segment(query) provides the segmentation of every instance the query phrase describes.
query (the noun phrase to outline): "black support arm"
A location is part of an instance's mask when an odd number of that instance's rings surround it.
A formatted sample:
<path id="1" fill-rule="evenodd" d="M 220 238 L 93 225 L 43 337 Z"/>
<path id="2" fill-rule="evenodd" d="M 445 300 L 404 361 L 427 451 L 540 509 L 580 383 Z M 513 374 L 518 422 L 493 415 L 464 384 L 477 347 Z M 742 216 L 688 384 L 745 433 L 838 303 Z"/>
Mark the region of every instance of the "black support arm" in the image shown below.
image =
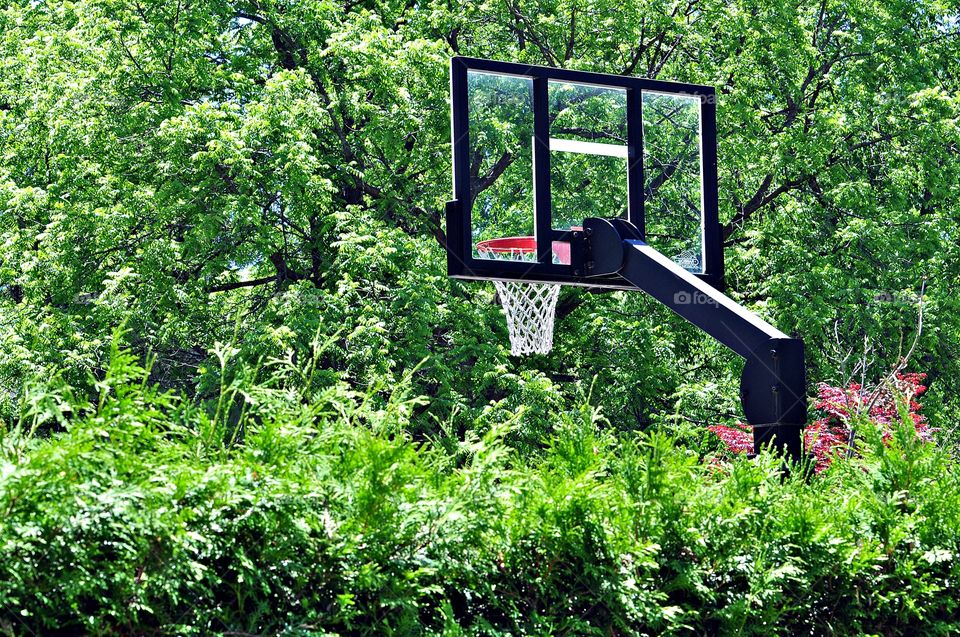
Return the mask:
<path id="1" fill-rule="evenodd" d="M 639 233 L 628 223 L 620 219 L 610 220 L 590 218 L 584 221 L 584 231 L 574 239 L 574 260 L 583 259 L 582 266 L 587 277 L 616 274 L 651 296 L 743 357 L 746 361 L 741 380 L 741 398 L 745 417 L 754 430 L 755 452 L 769 443 L 795 460 L 800 459 L 802 433 L 807 411 L 803 340 L 791 338 L 687 271 L 639 239 Z"/>

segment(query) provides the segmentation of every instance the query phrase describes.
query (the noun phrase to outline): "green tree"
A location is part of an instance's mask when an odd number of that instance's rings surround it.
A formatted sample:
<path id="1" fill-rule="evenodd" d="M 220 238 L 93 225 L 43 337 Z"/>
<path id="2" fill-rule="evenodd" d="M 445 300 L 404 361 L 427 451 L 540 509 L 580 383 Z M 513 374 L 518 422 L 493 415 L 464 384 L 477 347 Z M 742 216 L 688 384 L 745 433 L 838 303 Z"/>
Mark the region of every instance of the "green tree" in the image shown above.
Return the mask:
<path id="1" fill-rule="evenodd" d="M 596 393 L 617 426 L 634 427 L 667 412 L 709 422 L 732 412 L 738 361 L 638 294 L 597 295 L 568 289 L 561 300 L 556 353 L 542 360 L 509 359 L 502 322 L 488 286 L 447 281 L 443 271 L 443 203 L 449 195 L 448 57 L 460 54 L 712 84 L 719 92 L 721 210 L 731 293 L 784 328 L 807 338 L 812 380 L 845 374 L 843 361 L 868 360 L 877 374 L 897 358 L 899 341 L 914 329 L 916 307 L 911 301 L 926 280 L 925 329 L 916 364 L 932 374 L 933 395 L 952 402 L 960 375 L 958 181 L 958 27 L 952 7 L 933 1 L 760 3 L 748 2 L 424 2 L 53 0 L 15 3 L 0 11 L 0 286 L 0 379 L 10 411 L 25 378 L 59 369 L 79 388 L 102 375 L 111 329 L 126 322 L 139 349 L 156 353 L 155 379 L 205 395 L 218 376 L 206 353 L 213 342 L 237 337 L 247 362 L 293 350 L 307 357 L 315 335 L 330 339 L 316 383 L 342 378 L 358 385 L 390 385 L 428 358 L 414 376 L 416 390 L 434 397 L 429 415 L 476 412 L 493 399 L 508 407 L 527 400 L 568 401 L 597 376 Z M 530 421 L 532 435 L 550 424 Z M 882 292 L 900 302 L 876 302 Z"/>

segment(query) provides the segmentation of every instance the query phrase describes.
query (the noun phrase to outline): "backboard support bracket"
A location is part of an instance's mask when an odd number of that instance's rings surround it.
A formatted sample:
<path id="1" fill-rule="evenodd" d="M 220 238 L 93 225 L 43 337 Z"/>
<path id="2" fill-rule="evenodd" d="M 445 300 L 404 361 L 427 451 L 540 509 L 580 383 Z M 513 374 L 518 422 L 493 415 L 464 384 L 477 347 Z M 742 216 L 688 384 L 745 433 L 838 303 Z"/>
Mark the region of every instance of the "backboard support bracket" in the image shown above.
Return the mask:
<path id="1" fill-rule="evenodd" d="M 796 462 L 802 455 L 802 431 L 806 422 L 807 408 L 804 344 L 801 339 L 791 338 L 638 239 L 636 229 L 623 219 L 588 218 L 583 223 L 583 231 L 574 236 L 572 250 L 574 267 L 582 268 L 586 276 L 620 276 L 636 288 L 642 290 L 744 358 L 746 362 L 741 377 L 740 395 L 745 418 L 754 430 L 754 451 L 758 452 L 768 445 Z"/>

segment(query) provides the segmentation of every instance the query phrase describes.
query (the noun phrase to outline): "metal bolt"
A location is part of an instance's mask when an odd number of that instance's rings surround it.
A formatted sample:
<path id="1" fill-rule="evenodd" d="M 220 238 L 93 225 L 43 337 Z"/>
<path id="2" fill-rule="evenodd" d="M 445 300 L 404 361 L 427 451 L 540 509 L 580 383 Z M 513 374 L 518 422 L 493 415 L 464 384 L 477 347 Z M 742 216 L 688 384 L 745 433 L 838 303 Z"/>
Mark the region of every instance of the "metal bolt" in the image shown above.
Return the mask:
<path id="1" fill-rule="evenodd" d="M 587 261 L 585 264 L 586 270 L 590 270 L 594 269 L 595 265 L 595 262 L 591 260 L 592 261 Z"/>
<path id="2" fill-rule="evenodd" d="M 778 353 L 776 349 L 771 349 L 770 352 L 771 357 L 775 359 L 778 355 Z"/>
<path id="3" fill-rule="evenodd" d="M 592 228 L 587 227 L 584 231 L 587 237 L 588 237 L 592 236 L 593 232 Z"/>

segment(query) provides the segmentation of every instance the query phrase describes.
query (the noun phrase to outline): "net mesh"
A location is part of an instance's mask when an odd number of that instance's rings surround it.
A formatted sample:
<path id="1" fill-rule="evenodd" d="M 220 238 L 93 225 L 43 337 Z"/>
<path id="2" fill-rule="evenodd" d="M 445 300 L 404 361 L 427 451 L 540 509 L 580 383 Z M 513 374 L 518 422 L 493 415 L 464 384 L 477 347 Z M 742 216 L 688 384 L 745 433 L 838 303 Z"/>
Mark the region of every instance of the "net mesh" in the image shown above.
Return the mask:
<path id="1" fill-rule="evenodd" d="M 512 355 L 543 354 L 549 353 L 552 348 L 555 314 L 560 288 L 560 284 L 527 283 L 493 280 L 506 317 Z M 522 261 L 535 261 L 535 249 L 528 246 L 518 247 L 501 246 L 491 247 L 488 242 L 482 242 L 476 246 L 480 258 Z"/>

